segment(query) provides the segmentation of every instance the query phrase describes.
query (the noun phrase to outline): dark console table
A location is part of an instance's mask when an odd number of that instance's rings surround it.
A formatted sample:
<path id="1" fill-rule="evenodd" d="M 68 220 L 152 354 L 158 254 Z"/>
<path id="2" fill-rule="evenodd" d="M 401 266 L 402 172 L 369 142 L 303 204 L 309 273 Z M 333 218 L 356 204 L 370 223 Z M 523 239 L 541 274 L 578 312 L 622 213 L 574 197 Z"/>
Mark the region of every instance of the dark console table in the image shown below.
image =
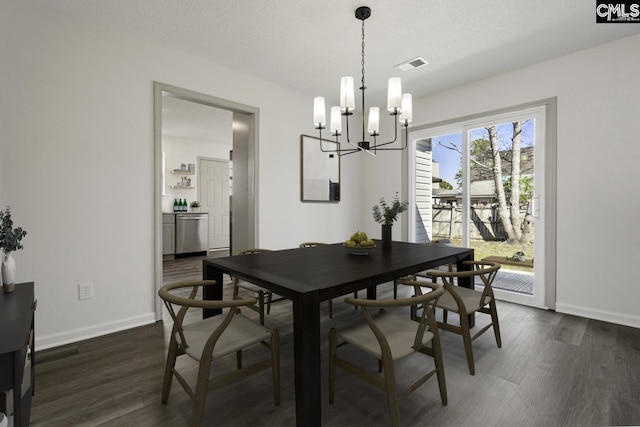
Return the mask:
<path id="1" fill-rule="evenodd" d="M 0 292 L 0 393 L 4 393 L 5 409 L 8 415 L 13 414 L 15 427 L 29 426 L 31 399 L 34 389 L 34 351 L 33 342 L 35 301 L 34 296 L 34 282 L 17 284 L 14 292 L 8 293 Z M 9 397 L 13 398 L 12 407 L 7 403 L 11 403 Z M 12 396 L 7 391 L 12 390 Z"/>

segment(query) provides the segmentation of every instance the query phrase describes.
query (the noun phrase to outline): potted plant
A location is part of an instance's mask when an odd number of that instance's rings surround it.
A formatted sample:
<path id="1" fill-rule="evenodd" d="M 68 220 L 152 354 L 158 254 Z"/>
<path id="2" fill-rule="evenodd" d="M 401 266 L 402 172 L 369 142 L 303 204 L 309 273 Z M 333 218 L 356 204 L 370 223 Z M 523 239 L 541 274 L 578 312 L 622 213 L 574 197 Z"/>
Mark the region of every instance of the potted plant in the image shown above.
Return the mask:
<path id="1" fill-rule="evenodd" d="M 13 222 L 11 215 L 10 207 L 8 205 L 4 212 L 0 211 L 0 248 L 3 252 L 2 257 L 2 264 L 1 268 L 3 283 L 3 288 L 5 293 L 12 292 L 15 288 L 15 276 L 16 268 L 15 261 L 12 255 L 14 251 L 22 249 L 23 245 L 21 243 L 22 238 L 26 236 L 27 232 L 20 227 L 13 229 Z"/>
<path id="2" fill-rule="evenodd" d="M 382 249 L 391 249 L 391 228 L 394 222 L 396 222 L 399 214 L 407 210 L 408 206 L 408 202 L 399 200 L 398 192 L 396 192 L 391 203 L 387 203 L 384 197 L 380 199 L 380 203 L 373 206 L 373 216 L 374 220 L 382 225 Z"/>
<path id="3" fill-rule="evenodd" d="M 525 261 L 526 257 L 523 251 L 516 251 L 510 258 L 509 256 L 509 260 L 514 261 Z"/>
<path id="4" fill-rule="evenodd" d="M 197 201 L 192 201 L 190 204 L 190 205 L 192 212 L 199 212 L 200 210 L 200 203 Z"/>

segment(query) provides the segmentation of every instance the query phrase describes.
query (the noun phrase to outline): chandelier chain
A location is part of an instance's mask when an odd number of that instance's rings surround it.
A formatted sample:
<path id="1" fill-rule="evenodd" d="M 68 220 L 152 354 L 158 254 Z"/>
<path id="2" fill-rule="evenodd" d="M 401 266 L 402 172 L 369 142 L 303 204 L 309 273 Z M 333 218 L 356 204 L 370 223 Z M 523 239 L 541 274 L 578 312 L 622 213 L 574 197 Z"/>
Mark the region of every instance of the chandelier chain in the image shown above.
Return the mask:
<path id="1" fill-rule="evenodd" d="M 361 46 L 361 72 L 362 76 L 361 79 L 361 83 L 363 90 L 365 87 L 365 21 L 363 18 L 362 23 L 362 33 L 361 37 L 362 41 Z"/>

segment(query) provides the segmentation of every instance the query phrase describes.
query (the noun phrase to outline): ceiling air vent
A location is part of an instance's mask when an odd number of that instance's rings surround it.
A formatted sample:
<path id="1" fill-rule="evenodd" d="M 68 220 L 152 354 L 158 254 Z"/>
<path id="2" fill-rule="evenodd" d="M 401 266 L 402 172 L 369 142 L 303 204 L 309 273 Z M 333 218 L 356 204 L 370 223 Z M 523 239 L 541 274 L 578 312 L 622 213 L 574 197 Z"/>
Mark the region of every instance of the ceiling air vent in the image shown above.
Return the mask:
<path id="1" fill-rule="evenodd" d="M 410 60 L 404 62 L 395 66 L 397 68 L 402 71 L 407 71 L 415 69 L 421 67 L 425 65 L 428 65 L 428 62 L 422 57 L 417 57 Z"/>

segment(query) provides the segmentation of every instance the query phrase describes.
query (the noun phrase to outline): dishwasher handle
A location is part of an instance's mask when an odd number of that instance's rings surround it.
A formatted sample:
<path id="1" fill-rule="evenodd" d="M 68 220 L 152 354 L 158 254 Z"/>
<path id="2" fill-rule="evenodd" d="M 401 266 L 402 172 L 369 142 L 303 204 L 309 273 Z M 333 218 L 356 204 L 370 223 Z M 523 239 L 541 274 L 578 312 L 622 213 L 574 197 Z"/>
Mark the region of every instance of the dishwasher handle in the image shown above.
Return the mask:
<path id="1" fill-rule="evenodd" d="M 177 215 L 177 218 L 181 220 L 199 220 L 206 219 L 206 215 Z"/>

